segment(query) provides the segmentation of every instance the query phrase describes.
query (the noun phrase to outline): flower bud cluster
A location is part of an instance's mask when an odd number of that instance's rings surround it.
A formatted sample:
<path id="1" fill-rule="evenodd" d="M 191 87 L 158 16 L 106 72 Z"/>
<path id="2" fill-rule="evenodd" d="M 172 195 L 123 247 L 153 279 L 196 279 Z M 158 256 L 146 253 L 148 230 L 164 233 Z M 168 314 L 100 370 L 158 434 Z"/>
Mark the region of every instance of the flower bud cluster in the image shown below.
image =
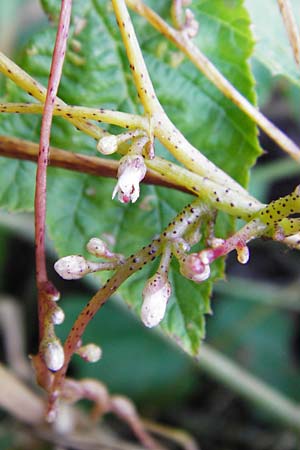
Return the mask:
<path id="1" fill-rule="evenodd" d="M 192 38 L 196 36 L 199 30 L 199 24 L 195 18 L 194 14 L 188 7 L 185 11 L 185 18 L 184 31 L 187 33 L 188 37 Z"/>
<path id="2" fill-rule="evenodd" d="M 111 252 L 106 243 L 98 238 L 91 238 L 87 245 L 87 249 L 89 253 L 97 257 L 110 260 L 110 262 L 96 262 L 90 261 L 79 255 L 71 255 L 60 258 L 54 265 L 56 272 L 63 278 L 67 280 L 74 280 L 79 279 L 90 273 L 106 270 L 114 270 L 118 265 L 123 263 L 125 259 L 123 255 Z"/>

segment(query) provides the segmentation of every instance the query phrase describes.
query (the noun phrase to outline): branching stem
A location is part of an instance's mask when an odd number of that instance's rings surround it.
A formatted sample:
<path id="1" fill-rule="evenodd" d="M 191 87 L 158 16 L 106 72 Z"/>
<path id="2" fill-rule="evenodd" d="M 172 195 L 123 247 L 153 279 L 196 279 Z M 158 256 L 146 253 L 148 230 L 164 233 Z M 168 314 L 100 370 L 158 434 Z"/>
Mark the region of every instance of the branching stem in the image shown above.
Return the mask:
<path id="1" fill-rule="evenodd" d="M 18 86 L 30 95 L 42 103 L 45 103 L 47 89 L 39 83 L 12 61 L 4 54 L 0 52 L 0 71 L 6 76 L 12 80 Z M 73 124 L 77 128 L 84 132 L 88 135 L 94 138 L 99 139 L 108 133 L 99 127 L 93 124 L 86 120 L 80 120 L 68 118 L 67 120 Z M 66 104 L 56 96 L 55 102 L 55 106 L 59 107 Z"/>
<path id="2" fill-rule="evenodd" d="M 155 28 L 167 38 L 173 42 L 212 83 L 228 98 L 249 117 L 272 139 L 287 153 L 298 162 L 300 162 L 300 148 L 287 136 L 280 130 L 248 101 L 221 73 L 200 50 L 184 32 L 175 29 L 169 25 L 157 14 L 140 0 L 125 0 L 130 8 L 145 18 Z"/>

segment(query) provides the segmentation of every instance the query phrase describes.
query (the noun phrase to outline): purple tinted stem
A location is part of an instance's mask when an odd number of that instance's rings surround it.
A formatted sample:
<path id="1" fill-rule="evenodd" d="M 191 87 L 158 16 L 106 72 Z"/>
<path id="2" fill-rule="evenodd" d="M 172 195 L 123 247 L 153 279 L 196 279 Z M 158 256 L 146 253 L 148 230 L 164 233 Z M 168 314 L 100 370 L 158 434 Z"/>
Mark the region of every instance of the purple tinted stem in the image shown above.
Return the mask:
<path id="1" fill-rule="evenodd" d="M 41 129 L 37 170 L 36 177 L 35 206 L 35 234 L 36 256 L 36 279 L 39 295 L 39 317 L 40 339 L 42 339 L 44 332 L 44 323 L 45 306 L 40 303 L 45 303 L 44 291 L 49 283 L 46 268 L 45 245 L 46 198 L 47 178 L 47 169 L 49 154 L 50 137 L 52 120 L 55 100 L 61 76 L 65 54 L 70 20 L 72 0 L 62 0 L 58 28 L 52 60 L 46 98 L 44 106 Z"/>

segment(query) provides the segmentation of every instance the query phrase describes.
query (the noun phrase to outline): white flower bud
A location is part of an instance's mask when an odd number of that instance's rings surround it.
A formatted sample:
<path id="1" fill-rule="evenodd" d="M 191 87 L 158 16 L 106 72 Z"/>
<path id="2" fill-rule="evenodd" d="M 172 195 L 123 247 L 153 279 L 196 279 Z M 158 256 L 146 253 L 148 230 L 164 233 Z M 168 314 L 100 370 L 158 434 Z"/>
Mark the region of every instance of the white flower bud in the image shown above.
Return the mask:
<path id="1" fill-rule="evenodd" d="M 159 324 L 164 317 L 166 309 L 167 303 L 171 295 L 171 286 L 166 276 L 164 276 L 157 272 L 156 274 L 147 281 L 142 294 L 143 296 L 143 302 L 141 312 L 141 318 L 145 326 L 149 327 L 153 327 Z"/>
<path id="2" fill-rule="evenodd" d="M 53 312 L 52 315 L 52 320 L 53 324 L 58 325 L 62 324 L 65 318 L 65 316 L 64 312 L 60 307 L 56 307 Z"/>
<path id="3" fill-rule="evenodd" d="M 45 362 L 48 369 L 53 371 L 57 371 L 61 369 L 64 363 L 64 351 L 62 346 L 59 340 L 57 339 L 56 339 L 49 342 L 44 346 L 43 353 L 43 357 Z"/>
<path id="4" fill-rule="evenodd" d="M 113 135 L 109 135 L 111 136 L 105 136 L 99 140 L 98 144 L 97 145 L 97 150 L 101 153 L 105 155 L 109 155 L 114 153 L 117 151 L 118 147 L 118 140 L 117 136 Z"/>
<path id="5" fill-rule="evenodd" d="M 210 275 L 210 266 L 204 262 L 202 258 L 196 253 L 185 256 L 185 258 L 180 261 L 180 270 L 181 274 L 187 278 L 199 283 L 205 281 Z"/>
<path id="6" fill-rule="evenodd" d="M 131 201 L 133 204 L 138 199 L 140 191 L 139 185 L 140 181 L 144 178 L 147 170 L 145 165 L 144 158 L 140 155 L 126 155 L 120 160 L 118 172 L 118 181 L 113 192 L 112 197 L 113 199 L 118 192 L 118 199 L 123 203 L 127 203 Z"/>
<path id="7" fill-rule="evenodd" d="M 106 243 L 100 239 L 95 237 L 89 240 L 86 247 L 88 252 L 93 255 L 97 257 L 104 257 L 108 255 L 110 256 L 111 254 L 110 250 L 108 248 Z"/>
<path id="8" fill-rule="evenodd" d="M 244 247 L 238 247 L 236 248 L 237 254 L 237 258 L 238 262 L 242 264 L 246 264 L 249 260 L 250 255 L 249 250 L 250 249 L 246 246 L 242 246 Z"/>
<path id="9" fill-rule="evenodd" d="M 99 361 L 102 355 L 102 351 L 100 347 L 92 343 L 91 343 L 84 346 L 81 346 L 76 352 L 79 356 L 85 360 L 85 361 L 93 363 Z"/>
<path id="10" fill-rule="evenodd" d="M 186 9 L 185 12 L 185 24 L 184 28 L 187 33 L 187 35 L 191 38 L 195 37 L 197 34 L 199 29 L 199 25 L 195 18 L 194 14 L 190 9 Z"/>
<path id="11" fill-rule="evenodd" d="M 60 259 L 54 264 L 54 268 L 59 275 L 63 278 L 67 280 L 72 280 L 81 278 L 90 272 L 89 265 L 85 258 L 79 255 L 70 255 Z"/>

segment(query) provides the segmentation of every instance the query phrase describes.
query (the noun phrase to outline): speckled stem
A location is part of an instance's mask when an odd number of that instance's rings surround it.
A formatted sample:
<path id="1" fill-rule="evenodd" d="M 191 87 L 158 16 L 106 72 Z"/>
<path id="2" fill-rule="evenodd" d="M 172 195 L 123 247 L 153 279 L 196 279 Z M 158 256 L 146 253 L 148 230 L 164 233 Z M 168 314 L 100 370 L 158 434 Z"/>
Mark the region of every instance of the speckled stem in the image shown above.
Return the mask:
<path id="1" fill-rule="evenodd" d="M 179 131 L 167 116 L 157 98 L 140 48 L 137 39 L 126 5 L 125 0 L 113 0 L 113 4 L 117 20 L 119 25 L 137 90 L 145 110 L 149 117 L 150 123 L 150 127 L 149 132 L 159 139 L 162 144 L 174 155 L 174 157 L 192 171 L 205 176 L 218 183 L 234 189 L 238 192 L 245 196 L 249 195 L 245 189 L 243 188 L 229 176 L 210 161 L 198 150 L 191 145 Z"/>
<path id="2" fill-rule="evenodd" d="M 161 158 L 156 157 L 152 160 L 146 160 L 146 165 L 160 174 L 167 179 L 185 187 L 192 193 L 193 193 L 215 208 L 226 212 L 234 216 L 237 216 L 247 220 L 251 219 L 255 213 L 259 211 L 265 206 L 257 200 L 249 195 L 245 195 L 234 189 L 219 184 L 207 177 L 198 175 Z"/>
<path id="3" fill-rule="evenodd" d="M 36 256 L 36 276 L 38 289 L 43 289 L 43 286 L 48 280 L 46 268 L 45 247 L 45 232 L 46 208 L 47 169 L 49 154 L 50 137 L 54 106 L 56 96 L 61 76 L 66 49 L 70 21 L 72 0 L 62 0 L 61 9 L 56 39 L 50 71 L 50 75 L 48 85 L 44 107 L 41 127 L 39 151 L 37 166 L 36 182 L 35 201 L 35 234 Z"/>
<path id="4" fill-rule="evenodd" d="M 22 89 L 42 103 L 45 103 L 47 89 L 36 81 L 29 75 L 7 57 L 7 56 L 0 52 L 0 71 Z M 107 132 L 96 125 L 86 121 L 88 120 L 67 118 L 67 120 L 77 128 L 94 138 L 99 139 L 108 134 Z M 55 102 L 55 106 L 60 107 L 67 105 L 56 96 Z"/>
<path id="5" fill-rule="evenodd" d="M 253 219 L 232 236 L 227 239 L 220 245 L 215 248 L 205 250 L 200 252 L 200 254 L 204 255 L 204 252 L 209 264 L 210 263 L 221 256 L 223 256 L 235 249 L 243 248 L 248 242 L 263 235 L 268 236 L 269 229 L 273 231 L 275 227 L 283 223 L 289 215 L 296 213 L 300 213 L 300 188 L 298 185 L 295 190 L 290 194 L 274 201 L 267 205 L 254 215 Z M 288 225 L 292 225 L 294 229 L 300 223 L 296 223 L 287 222 L 286 227 L 288 230 Z M 286 240 L 292 245 L 291 240 Z M 285 238 L 279 239 L 284 242 Z M 298 231 L 296 228 L 294 232 Z"/>
<path id="6" fill-rule="evenodd" d="M 55 407 L 55 402 L 63 386 L 64 379 L 71 357 L 75 351 L 87 325 L 101 307 L 113 294 L 124 281 L 133 274 L 144 267 L 148 263 L 156 258 L 163 250 L 170 237 L 174 238 L 178 238 L 182 237 L 189 227 L 193 225 L 199 218 L 203 211 L 207 211 L 207 206 L 203 204 L 200 200 L 197 200 L 189 205 L 179 214 L 175 218 L 161 234 L 158 238 L 153 240 L 150 244 L 139 251 L 134 255 L 132 255 L 118 268 L 113 276 L 108 281 L 92 298 L 80 314 L 77 319 L 68 336 L 64 345 L 65 359 L 64 365 L 60 371 L 56 372 L 52 389 L 52 396 L 50 396 L 50 409 Z"/>
<path id="7" fill-rule="evenodd" d="M 280 130 L 269 120 L 253 105 L 228 81 L 192 41 L 187 35 L 180 30 L 175 29 L 169 25 L 157 14 L 140 0 L 126 0 L 127 4 L 135 11 L 149 21 L 149 23 L 176 45 L 213 84 L 228 98 L 249 117 L 272 139 L 287 153 L 298 162 L 300 161 L 300 148 L 287 136 Z"/>
<path id="8" fill-rule="evenodd" d="M 54 105 L 53 115 L 57 116 L 61 116 L 68 120 L 84 120 L 91 119 L 97 121 L 119 126 L 123 128 L 131 128 L 135 129 L 138 128 L 147 131 L 149 128 L 149 122 L 145 117 L 118 111 L 114 111 L 101 108 L 100 109 L 77 106 L 72 106 L 64 104 L 60 105 Z M 26 103 L 0 103 L 0 112 L 5 113 L 39 114 L 43 112 L 43 105 L 34 103 L 30 104 Z M 98 138 L 99 135 L 97 127 L 97 132 L 93 133 L 93 137 Z M 89 130 L 89 134 L 91 134 L 91 130 Z"/>

